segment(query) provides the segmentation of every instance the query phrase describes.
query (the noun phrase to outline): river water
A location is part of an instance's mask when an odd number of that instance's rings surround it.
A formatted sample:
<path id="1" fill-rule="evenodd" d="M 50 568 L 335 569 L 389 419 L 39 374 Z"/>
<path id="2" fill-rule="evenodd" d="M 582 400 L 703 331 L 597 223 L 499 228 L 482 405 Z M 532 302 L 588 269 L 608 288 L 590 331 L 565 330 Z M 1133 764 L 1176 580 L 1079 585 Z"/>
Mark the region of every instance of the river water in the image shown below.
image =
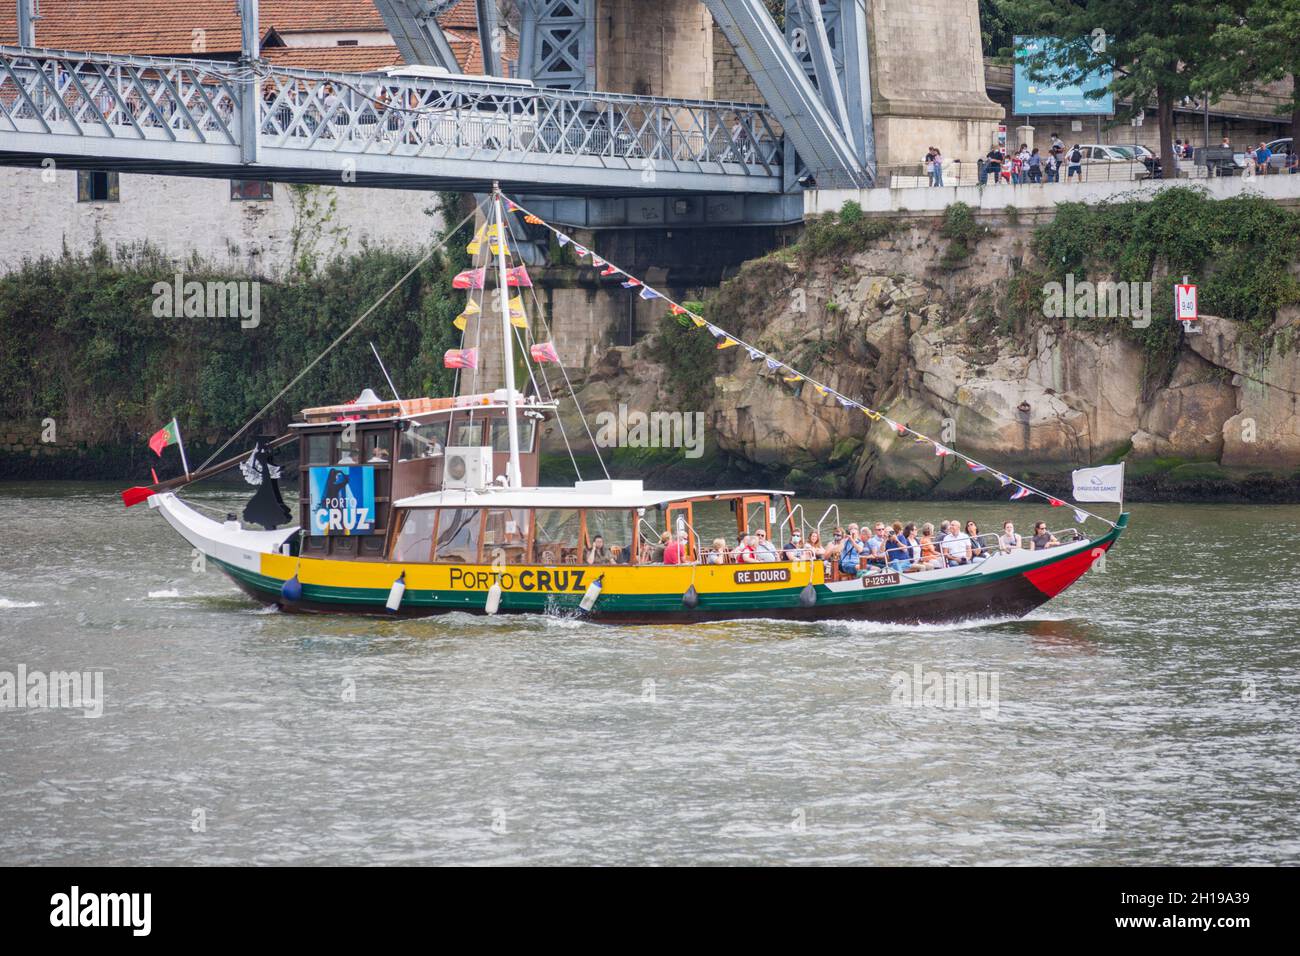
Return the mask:
<path id="1" fill-rule="evenodd" d="M 395 620 L 293 615 L 256 608 L 216 571 L 193 572 L 188 547 L 146 506 L 125 510 L 107 484 L 0 485 L 7 534 L 0 555 L 0 673 L 102 672 L 102 717 L 66 709 L 0 709 L 0 864 L 255 863 L 367 863 L 1230 864 L 1300 862 L 1300 653 L 1297 644 L 1298 506 L 1133 505 L 1132 526 L 1106 564 L 1026 620 L 934 627 L 758 622 L 680 627 L 613 628 L 557 618 Z M 841 502 L 845 519 L 973 517 L 989 530 L 1010 514 L 1023 529 L 1052 510 L 1031 505 Z M 934 675 L 975 677 L 965 706 L 909 706 L 903 690 Z M 197 503 L 225 509 L 234 499 L 221 489 L 190 495 Z"/>

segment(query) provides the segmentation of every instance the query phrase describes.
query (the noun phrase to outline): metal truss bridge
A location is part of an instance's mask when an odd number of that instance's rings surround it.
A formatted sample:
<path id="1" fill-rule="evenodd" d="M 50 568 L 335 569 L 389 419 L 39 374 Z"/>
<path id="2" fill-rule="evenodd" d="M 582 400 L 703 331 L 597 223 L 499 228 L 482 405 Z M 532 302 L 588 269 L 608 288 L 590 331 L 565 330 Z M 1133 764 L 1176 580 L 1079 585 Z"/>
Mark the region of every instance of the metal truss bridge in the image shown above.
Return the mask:
<path id="1" fill-rule="evenodd" d="M 790 221 L 801 216 L 799 177 L 813 175 L 846 184 L 870 184 L 874 163 L 864 25 L 852 0 L 788 0 L 785 31 L 779 30 L 760 0 L 704 0 L 769 106 L 591 92 L 594 0 L 524 0 L 519 78 L 504 78 L 493 41 L 483 43 L 485 77 L 462 76 L 435 19 L 449 4 L 427 0 L 374 0 L 405 60 L 444 70 L 331 73 L 269 66 L 258 58 L 257 0 L 239 0 L 245 52 L 238 62 L 39 49 L 20 1 L 19 46 L 0 46 L 0 165 L 38 166 L 50 159 L 65 168 L 429 190 L 484 191 L 494 179 L 514 194 L 569 197 L 567 220 L 587 225 L 614 219 L 610 204 L 622 200 L 623 225 L 673 224 L 673 211 L 699 220 L 759 223 Z M 481 36 L 500 37 L 493 0 L 478 0 Z M 687 215 L 672 196 L 710 196 Z"/>

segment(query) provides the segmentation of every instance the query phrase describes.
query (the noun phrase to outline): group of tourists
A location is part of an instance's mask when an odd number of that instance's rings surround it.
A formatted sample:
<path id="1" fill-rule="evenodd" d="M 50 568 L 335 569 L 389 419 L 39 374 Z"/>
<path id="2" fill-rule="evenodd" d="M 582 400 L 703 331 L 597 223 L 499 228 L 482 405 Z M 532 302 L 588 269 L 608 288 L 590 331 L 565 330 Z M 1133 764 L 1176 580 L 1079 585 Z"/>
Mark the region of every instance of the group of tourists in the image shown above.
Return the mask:
<path id="1" fill-rule="evenodd" d="M 1053 132 L 1050 144 L 1045 153 L 1037 147 L 1032 148 L 1022 143 L 1015 151 L 1009 151 L 999 143 L 994 144 L 979 164 L 979 185 L 986 185 L 990 178 L 996 185 L 1001 179 L 1013 185 L 1032 183 L 1060 182 L 1062 166 L 1066 171 L 1067 180 L 1082 181 L 1083 152 L 1079 143 L 1067 148 L 1057 134 Z"/>

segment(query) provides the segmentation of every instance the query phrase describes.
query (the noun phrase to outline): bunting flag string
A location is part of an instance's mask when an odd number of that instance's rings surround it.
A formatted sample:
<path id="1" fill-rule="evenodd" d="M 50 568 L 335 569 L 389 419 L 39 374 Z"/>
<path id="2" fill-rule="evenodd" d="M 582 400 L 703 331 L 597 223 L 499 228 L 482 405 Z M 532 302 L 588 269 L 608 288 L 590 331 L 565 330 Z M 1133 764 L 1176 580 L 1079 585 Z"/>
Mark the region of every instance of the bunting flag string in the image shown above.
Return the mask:
<path id="1" fill-rule="evenodd" d="M 507 285 L 510 287 L 522 287 L 531 288 L 533 284 L 524 264 L 519 266 L 507 269 Z"/>
<path id="2" fill-rule="evenodd" d="M 894 420 L 827 385 L 809 377 L 741 338 L 708 322 L 704 318 L 658 291 L 644 285 L 641 280 L 574 242 L 575 250 L 582 256 L 591 255 L 591 263 L 604 277 L 619 276 L 625 277 L 621 284 L 624 289 L 639 289 L 642 299 L 663 299 L 674 317 L 687 317 L 698 328 L 705 328 L 718 342 L 718 350 L 742 345 L 752 360 L 764 359 L 766 371 L 781 373 L 784 381 L 792 384 L 806 381 L 812 384 L 818 394 L 832 396 L 845 408 L 859 408 L 871 422 L 882 422 L 900 436 L 913 435 L 915 444 L 930 444 L 938 457 L 953 457 L 965 462 L 972 473 L 985 473 L 1003 486 L 1014 485 L 1016 489 L 1010 500 L 1018 500 L 1032 496 L 1040 497 L 1055 507 L 1064 506 L 1064 502 L 1047 493 L 997 471 Z M 572 238 L 523 207 L 514 205 L 514 209 L 523 212 L 525 222 L 543 227 L 552 233 L 561 247 L 573 242 Z M 1115 522 L 1077 507 L 1074 514 L 1081 523 L 1091 516 L 1113 527 Z"/>

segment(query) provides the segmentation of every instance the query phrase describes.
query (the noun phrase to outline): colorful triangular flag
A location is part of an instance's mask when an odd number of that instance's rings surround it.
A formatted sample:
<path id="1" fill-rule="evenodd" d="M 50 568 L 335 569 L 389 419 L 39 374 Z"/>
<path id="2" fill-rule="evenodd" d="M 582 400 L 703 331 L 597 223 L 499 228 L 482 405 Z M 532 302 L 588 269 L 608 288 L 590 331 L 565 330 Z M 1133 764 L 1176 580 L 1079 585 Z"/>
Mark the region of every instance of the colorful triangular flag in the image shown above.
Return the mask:
<path id="1" fill-rule="evenodd" d="M 1074 514 L 1075 520 L 1082 524 L 1086 522 L 1088 515 L 1080 509 L 1074 509 Z"/>
<path id="2" fill-rule="evenodd" d="M 560 360 L 557 352 L 552 343 L 548 342 L 533 344 L 530 348 L 530 354 L 533 360 L 540 363 L 546 362 L 558 364 Z"/>
<path id="3" fill-rule="evenodd" d="M 478 303 L 472 299 L 467 302 L 463 311 L 453 319 L 453 323 L 456 328 L 461 331 L 465 331 L 468 318 L 472 316 L 480 314 L 481 309 Z"/>
<path id="4" fill-rule="evenodd" d="M 1022 486 L 1017 489 L 1017 490 L 1010 498 L 1009 500 L 1018 500 L 1028 497 L 1032 494 L 1029 489 Z"/>
<path id="5" fill-rule="evenodd" d="M 510 299 L 508 303 L 509 318 L 512 325 L 519 328 L 527 328 L 527 320 L 521 296 L 515 296 Z"/>
<path id="6" fill-rule="evenodd" d="M 467 349 L 448 349 L 444 355 L 444 367 L 454 369 L 477 369 L 477 356 L 478 350 L 474 348 Z"/>
<path id="7" fill-rule="evenodd" d="M 507 285 L 511 287 L 532 287 L 532 282 L 525 265 L 521 265 L 507 269 Z"/>
<path id="8" fill-rule="evenodd" d="M 658 292 L 649 287 L 643 287 L 640 293 L 640 298 L 647 300 L 657 299 L 662 297 Z"/>
<path id="9" fill-rule="evenodd" d="M 631 288 L 641 286 L 642 283 L 638 279 L 629 276 L 627 281 L 622 282 L 622 288 Z"/>
<path id="10" fill-rule="evenodd" d="M 453 282 L 453 288 L 458 289 L 484 289 L 485 268 L 477 268 L 463 271 L 454 277 Z"/>

